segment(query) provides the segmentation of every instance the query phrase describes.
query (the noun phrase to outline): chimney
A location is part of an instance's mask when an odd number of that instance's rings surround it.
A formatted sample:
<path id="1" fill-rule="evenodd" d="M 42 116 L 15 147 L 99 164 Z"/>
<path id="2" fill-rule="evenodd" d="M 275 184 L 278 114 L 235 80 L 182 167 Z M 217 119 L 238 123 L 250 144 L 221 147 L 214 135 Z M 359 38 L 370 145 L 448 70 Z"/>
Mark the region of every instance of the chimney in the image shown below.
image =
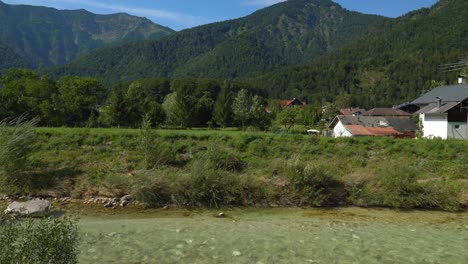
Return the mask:
<path id="1" fill-rule="evenodd" d="M 438 108 L 440 108 L 442 105 L 442 98 L 438 97 L 436 97 L 436 100 Z"/>
<path id="2" fill-rule="evenodd" d="M 458 80 L 458 84 L 465 84 L 467 83 L 467 79 L 466 77 L 468 76 L 464 75 L 459 75 Z"/>

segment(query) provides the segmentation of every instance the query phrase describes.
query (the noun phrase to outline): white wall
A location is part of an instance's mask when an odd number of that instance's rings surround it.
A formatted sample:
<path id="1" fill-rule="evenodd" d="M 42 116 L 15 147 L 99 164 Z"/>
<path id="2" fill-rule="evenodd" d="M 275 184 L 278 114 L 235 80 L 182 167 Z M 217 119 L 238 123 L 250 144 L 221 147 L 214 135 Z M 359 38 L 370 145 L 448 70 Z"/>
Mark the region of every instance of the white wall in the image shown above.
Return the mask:
<path id="1" fill-rule="evenodd" d="M 466 122 L 452 122 L 448 123 L 448 138 L 463 139 L 467 139 L 468 141 L 468 127 Z"/>
<path id="2" fill-rule="evenodd" d="M 447 139 L 448 137 L 448 125 L 447 114 L 421 114 L 420 117 L 420 121 L 422 122 L 423 130 L 423 137 L 429 138 L 433 138 L 438 137 L 438 138 Z"/>
<path id="3" fill-rule="evenodd" d="M 352 137 L 352 135 L 344 126 L 340 120 L 335 126 L 333 130 L 333 135 L 335 138 L 342 137 Z"/>

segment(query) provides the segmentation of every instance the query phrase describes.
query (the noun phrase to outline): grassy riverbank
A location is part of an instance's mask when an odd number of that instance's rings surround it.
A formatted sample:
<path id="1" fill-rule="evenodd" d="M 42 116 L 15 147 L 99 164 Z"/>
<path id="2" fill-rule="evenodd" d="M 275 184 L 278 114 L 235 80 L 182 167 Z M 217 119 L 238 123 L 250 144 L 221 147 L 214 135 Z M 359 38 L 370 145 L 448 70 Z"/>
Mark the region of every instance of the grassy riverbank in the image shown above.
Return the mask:
<path id="1" fill-rule="evenodd" d="M 418 140 L 397 140 L 386 138 L 337 139 L 311 137 L 303 135 L 276 134 L 253 132 L 194 130 L 165 130 L 155 131 L 151 143 L 142 146 L 142 134 L 140 130 L 109 129 L 37 128 L 39 149 L 31 158 L 34 165 L 34 184 L 28 192 L 38 195 L 68 196 L 79 198 L 100 196 L 119 197 L 125 194 L 131 194 L 141 201 L 155 207 L 171 204 L 184 207 L 265 206 L 327 206 L 342 205 L 375 206 L 406 208 L 438 208 L 446 210 L 456 210 L 468 204 L 468 141 Z"/>

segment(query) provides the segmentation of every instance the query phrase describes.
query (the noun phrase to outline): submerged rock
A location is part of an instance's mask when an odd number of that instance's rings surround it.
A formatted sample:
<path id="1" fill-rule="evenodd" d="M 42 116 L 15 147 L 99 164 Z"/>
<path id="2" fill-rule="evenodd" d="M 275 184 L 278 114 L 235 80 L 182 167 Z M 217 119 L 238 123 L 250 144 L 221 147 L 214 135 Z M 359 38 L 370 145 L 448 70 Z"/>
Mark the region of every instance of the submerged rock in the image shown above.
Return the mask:
<path id="1" fill-rule="evenodd" d="M 4 212 L 6 213 L 4 214 L 16 214 L 22 216 L 46 216 L 50 214 L 50 211 L 52 207 L 52 205 L 49 201 L 45 200 L 38 199 L 34 199 L 26 202 L 12 202 L 7 208 Z"/>
<path id="2" fill-rule="evenodd" d="M 217 216 L 217 217 L 222 218 L 226 217 L 226 214 L 224 212 L 220 212 Z"/>

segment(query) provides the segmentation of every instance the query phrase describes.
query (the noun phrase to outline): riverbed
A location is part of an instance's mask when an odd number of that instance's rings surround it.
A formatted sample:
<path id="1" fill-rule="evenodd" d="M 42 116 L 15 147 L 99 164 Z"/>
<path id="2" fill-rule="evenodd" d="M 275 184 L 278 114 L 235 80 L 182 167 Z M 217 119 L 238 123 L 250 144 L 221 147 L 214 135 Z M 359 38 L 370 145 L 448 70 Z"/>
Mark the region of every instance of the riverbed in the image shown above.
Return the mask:
<path id="1" fill-rule="evenodd" d="M 221 218 L 216 217 L 218 211 L 159 210 L 137 215 L 121 213 L 110 215 L 100 215 L 84 216 L 80 218 L 80 227 L 82 234 L 82 243 L 80 249 L 80 263 L 453 263 L 468 264 L 468 213 L 449 213 L 429 211 L 399 211 L 382 209 L 341 208 L 328 210 L 312 209 L 238 209 L 225 211 L 227 217 Z"/>

